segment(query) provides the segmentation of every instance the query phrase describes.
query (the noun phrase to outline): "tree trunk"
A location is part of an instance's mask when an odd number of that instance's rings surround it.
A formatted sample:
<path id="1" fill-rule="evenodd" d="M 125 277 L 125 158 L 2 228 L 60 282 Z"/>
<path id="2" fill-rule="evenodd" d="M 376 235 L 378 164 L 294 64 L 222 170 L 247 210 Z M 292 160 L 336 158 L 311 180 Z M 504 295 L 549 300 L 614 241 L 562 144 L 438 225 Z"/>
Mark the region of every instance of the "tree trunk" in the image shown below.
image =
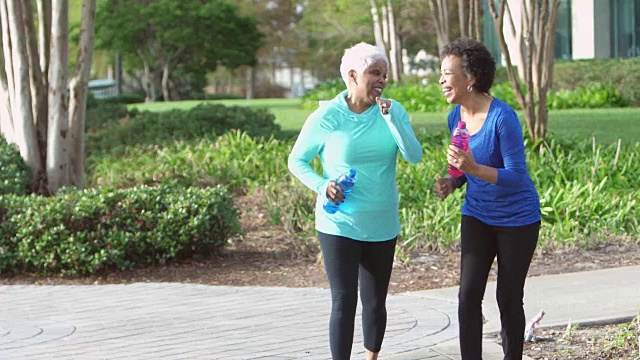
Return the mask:
<path id="1" fill-rule="evenodd" d="M 304 66 L 301 66 L 299 72 L 300 70 L 300 82 L 303 96 L 306 91 L 305 72 Z"/>
<path id="2" fill-rule="evenodd" d="M 51 19 L 52 13 L 50 0 L 37 0 L 38 22 L 39 35 L 38 40 L 40 60 L 40 67 L 43 74 L 48 74 L 50 53 L 51 27 Z"/>
<path id="3" fill-rule="evenodd" d="M 163 98 L 165 102 L 170 101 L 171 101 L 170 93 L 169 88 L 170 65 L 170 64 L 167 62 L 163 64 L 162 69 L 162 75 L 161 82 L 163 94 Z"/>
<path id="4" fill-rule="evenodd" d="M 155 94 L 152 90 L 153 86 L 151 79 L 151 75 L 150 66 L 143 53 L 139 51 L 138 54 L 140 57 L 143 64 L 143 68 L 142 85 L 143 89 L 145 92 L 145 102 L 150 102 L 156 100 L 154 98 Z"/>
<path id="5" fill-rule="evenodd" d="M 116 91 L 116 95 L 119 96 L 122 94 L 122 77 L 123 73 L 122 68 L 122 56 L 118 53 L 115 57 L 115 73 Z"/>
<path id="6" fill-rule="evenodd" d="M 481 42 L 482 36 L 482 22 L 480 10 L 481 6 L 480 0 L 469 0 L 469 6 L 468 29 L 468 36 L 477 40 Z"/>
<path id="7" fill-rule="evenodd" d="M 184 50 L 184 47 L 171 54 L 167 56 L 163 54 L 162 58 L 164 62 L 162 66 L 161 85 L 163 92 L 164 101 L 172 101 L 171 92 L 171 73 L 175 65 L 178 61 Z"/>
<path id="8" fill-rule="evenodd" d="M 387 7 L 388 25 L 389 37 L 390 41 L 389 45 L 389 55 L 390 65 L 391 79 L 396 82 L 400 82 L 399 61 L 400 57 L 399 54 L 398 37 L 396 29 L 394 11 L 391 0 L 387 0 Z"/>
<path id="9" fill-rule="evenodd" d="M 85 127 L 86 107 L 88 88 L 88 83 L 90 74 L 94 44 L 95 24 L 96 0 L 83 0 L 81 24 L 80 38 L 76 63 L 76 72 L 74 77 L 71 81 L 69 113 L 69 117 L 71 141 L 70 148 L 71 149 L 70 160 L 71 171 L 70 172 L 71 184 L 80 189 L 84 189 L 84 145 Z"/>
<path id="10" fill-rule="evenodd" d="M 473 21 L 475 28 L 475 39 L 479 41 L 482 41 L 482 28 L 481 7 L 481 0 L 471 0 L 474 4 L 474 21 Z"/>
<path id="11" fill-rule="evenodd" d="M 375 0 L 370 0 L 370 4 L 373 23 L 374 30 L 374 34 L 376 46 L 386 52 L 386 45 L 384 41 L 382 27 L 377 4 Z"/>
<path id="12" fill-rule="evenodd" d="M 8 39 L 3 39 L 4 58 L 6 65 L 7 79 L 11 73 L 11 79 L 8 83 L 10 102 L 14 133 L 14 138 L 8 140 L 17 144 L 21 154 L 26 163 L 33 169 L 35 176 L 39 176 L 43 169 L 34 124 L 31 102 L 30 80 L 27 51 L 24 28 L 22 25 L 24 20 L 21 6 L 13 1 L 0 0 L 0 5 L 2 9 L 2 22 L 8 26 L 3 29 L 3 34 L 8 33 Z"/>
<path id="13" fill-rule="evenodd" d="M 2 38 L 3 64 L 4 76 L 7 82 L 7 101 L 11 112 L 12 105 L 15 101 L 14 76 L 12 64 L 13 59 L 9 27 L 9 23 L 6 2 L 6 0 L 0 0 L 0 24 L 2 27 L 0 33 Z"/>
<path id="14" fill-rule="evenodd" d="M 246 70 L 246 99 L 249 100 L 254 98 L 255 90 L 255 68 L 252 66 L 248 66 Z"/>
<path id="15" fill-rule="evenodd" d="M 437 41 L 438 43 L 439 53 L 441 53 L 445 45 L 449 43 L 449 31 L 448 14 L 448 10 L 446 0 L 429 0 L 428 4 L 429 4 L 431 12 L 431 17 L 436 25 Z"/>
<path id="16" fill-rule="evenodd" d="M 465 0 L 458 0 L 458 12 L 459 20 L 460 36 L 461 38 L 465 38 L 467 36 L 466 33 L 465 25 L 467 21 L 465 14 Z M 470 17 L 469 21 L 470 20 L 471 20 L 471 15 Z M 467 23 L 471 23 L 471 21 L 470 21 Z"/>
<path id="17" fill-rule="evenodd" d="M 388 15 L 387 7 L 386 7 L 384 3 L 381 7 L 380 5 L 382 33 L 383 39 L 383 44 L 385 44 L 385 49 L 384 47 L 385 54 L 388 50 L 389 44 L 390 43 Z"/>
<path id="18" fill-rule="evenodd" d="M 32 109 L 37 136 L 39 149 L 46 149 L 47 145 L 47 121 L 48 115 L 47 92 L 48 83 L 43 74 L 41 67 L 42 60 L 39 56 L 36 32 L 33 17 L 33 9 L 31 1 L 24 1 L 22 9 L 24 21 L 25 35 L 27 42 L 27 53 L 29 61 L 30 75 L 30 84 L 32 99 Z M 42 163 L 46 163 L 46 154 L 42 150 L 40 156 Z"/>
<path id="19" fill-rule="evenodd" d="M 70 183 L 69 146 L 69 128 L 67 94 L 68 39 L 68 0 L 52 0 L 52 31 L 49 82 L 49 94 L 48 98 L 49 106 L 49 122 L 47 158 L 47 176 L 49 193 L 54 194 L 62 187 Z"/>
<path id="20" fill-rule="evenodd" d="M 289 75 L 290 93 L 291 97 L 295 97 L 295 76 L 294 78 L 295 67 L 291 65 L 289 67 Z"/>
<path id="21" fill-rule="evenodd" d="M 13 139 L 14 135 L 13 124 L 9 99 L 9 87 L 6 74 L 4 57 L 3 53 L 0 53 L 0 131 L 6 139 Z M 0 49 L 2 49 L 4 41 L 0 35 Z"/>
<path id="22" fill-rule="evenodd" d="M 495 27 L 506 64 L 507 72 L 518 101 L 524 111 L 527 130 L 534 141 L 544 140 L 547 130 L 548 117 L 546 105 L 547 99 L 547 92 L 552 81 L 552 71 L 554 59 L 554 52 L 555 30 L 557 22 L 558 0 L 521 0 L 521 26 L 518 30 L 514 27 L 513 14 L 509 11 L 511 32 L 515 35 L 520 51 L 521 63 L 519 71 L 515 70 L 505 38 L 504 18 L 508 5 L 507 0 L 501 0 L 497 9 L 494 2 L 489 1 L 488 5 L 495 23 Z M 519 85 L 521 82 L 525 84 L 527 91 L 525 95 Z"/>

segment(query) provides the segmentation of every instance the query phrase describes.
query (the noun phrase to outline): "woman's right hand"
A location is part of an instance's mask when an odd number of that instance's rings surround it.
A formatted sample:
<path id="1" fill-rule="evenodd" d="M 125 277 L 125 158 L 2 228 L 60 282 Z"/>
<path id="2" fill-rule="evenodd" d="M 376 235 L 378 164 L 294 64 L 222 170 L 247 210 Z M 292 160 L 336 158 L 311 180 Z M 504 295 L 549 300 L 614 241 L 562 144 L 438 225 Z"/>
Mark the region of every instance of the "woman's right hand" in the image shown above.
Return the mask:
<path id="1" fill-rule="evenodd" d="M 344 196 L 343 191 L 344 189 L 336 182 L 332 180 L 329 183 L 326 190 L 326 196 L 334 205 L 338 205 L 343 202 L 344 202 Z"/>
<path id="2" fill-rule="evenodd" d="M 449 177 L 446 178 L 441 178 L 437 179 L 434 186 L 434 190 L 436 194 L 439 198 L 444 199 L 449 195 L 455 190 L 455 179 Z"/>

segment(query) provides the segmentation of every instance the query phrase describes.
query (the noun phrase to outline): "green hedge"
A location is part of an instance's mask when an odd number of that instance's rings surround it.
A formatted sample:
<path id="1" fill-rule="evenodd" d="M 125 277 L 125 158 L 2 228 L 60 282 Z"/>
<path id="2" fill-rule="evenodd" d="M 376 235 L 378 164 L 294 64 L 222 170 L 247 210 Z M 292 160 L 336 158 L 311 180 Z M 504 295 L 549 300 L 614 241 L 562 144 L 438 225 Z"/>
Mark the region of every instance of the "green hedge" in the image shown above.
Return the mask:
<path id="1" fill-rule="evenodd" d="M 630 105 L 640 106 L 640 58 L 625 59 L 559 61 L 554 64 L 553 84 L 548 94 L 547 109 L 626 107 Z M 451 108 L 442 95 L 439 83 L 439 73 L 431 73 L 422 80 L 412 76 L 407 77 L 408 81 L 400 83 L 389 83 L 383 96 L 399 101 L 409 112 L 433 112 L 446 111 Z M 308 92 L 302 97 L 302 107 L 308 109 L 315 109 L 319 100 L 329 100 L 345 89 L 342 79 L 337 78 L 318 85 L 315 89 Z M 498 67 L 494 86 L 491 91 L 493 95 L 503 100 L 516 109 L 520 108 L 504 67 Z"/>
<path id="2" fill-rule="evenodd" d="M 621 96 L 620 92 L 612 85 L 608 85 L 597 83 L 592 83 L 585 86 L 571 90 L 549 91 L 547 95 L 547 108 L 553 110 L 575 108 L 600 108 L 625 107 L 629 105 L 630 101 Z M 414 83 L 389 83 L 384 92 L 384 97 L 391 98 L 399 102 L 410 112 L 445 112 L 453 108 L 442 95 L 441 86 L 436 82 L 429 82 L 425 85 Z M 316 109 L 319 100 L 331 99 L 344 90 L 344 85 L 334 80 L 323 85 L 319 90 L 307 92 L 302 98 L 302 107 L 308 109 Z M 495 83 L 491 90 L 491 94 L 504 101 L 516 110 L 521 108 L 510 82 Z"/>
<path id="3" fill-rule="evenodd" d="M 625 59 L 597 59 L 566 61 L 558 61 L 554 64 L 553 85 L 552 89 L 556 91 L 563 89 L 568 90 L 573 90 L 594 83 L 598 83 L 607 86 L 612 86 L 616 88 L 622 97 L 629 100 L 633 106 L 640 106 L 640 57 L 634 57 Z"/>
<path id="4" fill-rule="evenodd" d="M 562 141 L 552 134 L 547 137 L 548 148 L 533 150 L 529 139 L 525 139 L 529 169 L 540 194 L 543 217 L 541 247 L 569 243 L 580 245 L 595 239 L 636 234 L 640 228 L 639 191 L 635 185 L 640 175 L 640 143 L 622 143 L 619 151 L 616 144 L 597 144 L 591 139 L 570 140 L 570 134 L 563 135 Z M 155 149 L 137 149 L 117 158 L 104 157 L 96 162 L 97 168 L 93 180 L 115 187 L 155 181 L 180 182 L 183 186 L 205 184 L 221 184 L 228 188 L 262 189 L 266 195 L 267 214 L 272 221 L 291 231 L 312 231 L 315 194 L 291 176 L 287 168 L 287 158 L 294 140 L 253 139 L 245 134 L 228 133 L 217 138 L 173 145 Z M 402 237 L 408 246 L 442 249 L 454 244 L 459 237 L 460 206 L 465 191 L 458 192 L 443 202 L 432 193 L 435 176 L 446 174 L 446 149 L 451 139 L 445 131 L 434 132 L 418 129 L 417 134 L 424 151 L 423 159 L 417 165 L 399 161 L 397 172 L 398 188 L 401 194 L 400 211 L 403 226 Z M 319 161 L 315 158 L 312 166 L 320 172 Z"/>
<path id="5" fill-rule="evenodd" d="M 21 156 L 20 152 L 15 144 L 9 144 L 3 136 L 0 136 L 0 170 L 0 195 L 7 194 L 23 195 L 27 193 L 30 181 L 30 173 L 29 168 Z"/>
<path id="6" fill-rule="evenodd" d="M 177 109 L 163 112 L 131 111 L 121 125 L 102 128 L 96 132 L 90 132 L 87 137 L 86 146 L 88 155 L 98 151 L 123 152 L 127 146 L 140 145 L 163 145 L 180 141 L 186 141 L 200 139 L 210 136 L 220 135 L 233 129 L 239 129 L 255 137 L 269 136 L 280 131 L 280 126 L 275 123 L 275 116 L 266 109 L 259 109 L 235 106 L 229 107 L 218 104 L 202 104 L 187 110 L 181 110 Z"/>
<path id="7" fill-rule="evenodd" d="M 202 189 L 198 188 L 148 187 L 143 186 L 126 190 L 96 189 L 82 191 L 63 189 L 54 197 L 0 195 L 0 273 L 35 272 L 46 274 L 88 274 L 115 268 L 123 270 L 139 265 L 160 263 L 174 259 L 186 259 L 197 253 L 203 255 L 222 249 L 228 239 L 240 232 L 239 213 L 233 202 L 231 194 L 219 187 Z"/>

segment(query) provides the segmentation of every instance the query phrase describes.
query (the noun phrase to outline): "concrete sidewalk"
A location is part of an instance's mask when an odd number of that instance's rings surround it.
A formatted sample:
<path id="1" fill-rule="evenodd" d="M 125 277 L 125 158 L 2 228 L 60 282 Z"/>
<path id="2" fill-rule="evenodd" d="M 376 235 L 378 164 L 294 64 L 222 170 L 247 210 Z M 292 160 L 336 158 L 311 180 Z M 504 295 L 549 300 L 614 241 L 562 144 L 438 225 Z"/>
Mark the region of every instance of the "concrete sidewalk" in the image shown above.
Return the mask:
<path id="1" fill-rule="evenodd" d="M 328 290 L 250 287 L 228 287 L 167 283 L 139 283 L 128 285 L 64 286 L 0 286 L 0 359 L 280 359 L 328 359 L 328 323 L 330 306 Z M 542 325 L 561 325 L 570 319 L 574 323 L 627 319 L 636 315 L 640 304 L 640 266 L 531 278 L 527 281 L 526 296 L 527 318 L 531 317 L 542 308 L 547 312 Z M 458 329 L 456 310 L 457 287 L 388 296 L 389 321 L 380 359 L 416 360 L 421 359 L 460 359 L 456 336 Z M 496 284 L 489 283 L 485 311 L 488 322 L 484 330 L 488 332 L 498 330 L 498 318 L 493 295 Z M 502 359 L 502 349 L 492 341 L 484 345 L 484 360 Z M 364 359 L 360 324 L 358 319 L 352 359 Z"/>

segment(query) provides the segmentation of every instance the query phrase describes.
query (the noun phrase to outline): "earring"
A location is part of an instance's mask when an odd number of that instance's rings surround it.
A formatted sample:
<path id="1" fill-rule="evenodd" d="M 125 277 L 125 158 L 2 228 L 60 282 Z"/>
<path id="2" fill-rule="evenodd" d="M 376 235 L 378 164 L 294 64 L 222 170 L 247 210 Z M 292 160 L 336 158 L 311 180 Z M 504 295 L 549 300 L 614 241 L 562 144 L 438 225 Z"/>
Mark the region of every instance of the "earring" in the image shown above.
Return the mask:
<path id="1" fill-rule="evenodd" d="M 468 92 L 472 92 L 473 90 L 473 86 L 471 85 L 470 84 L 467 88 Z"/>

